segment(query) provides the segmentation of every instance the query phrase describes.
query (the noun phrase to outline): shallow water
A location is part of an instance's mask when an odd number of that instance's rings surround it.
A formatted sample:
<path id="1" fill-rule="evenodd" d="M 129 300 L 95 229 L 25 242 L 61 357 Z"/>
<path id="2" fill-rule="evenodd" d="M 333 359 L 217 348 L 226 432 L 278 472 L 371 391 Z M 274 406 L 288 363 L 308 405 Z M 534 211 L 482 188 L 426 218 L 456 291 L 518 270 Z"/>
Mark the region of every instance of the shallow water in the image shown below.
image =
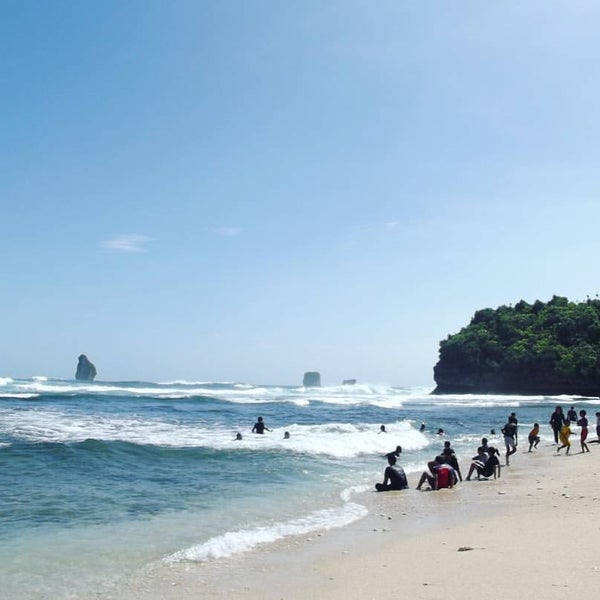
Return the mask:
<path id="1" fill-rule="evenodd" d="M 541 438 L 552 440 L 547 421 L 555 403 L 587 409 L 592 416 L 600 400 L 562 397 L 475 396 L 431 396 L 430 389 L 361 385 L 313 389 L 228 383 L 180 382 L 99 382 L 91 384 L 41 378 L 21 380 L 0 377 L 0 585 L 8 598 L 78 598 L 110 594 L 122 576 L 145 565 L 176 561 L 204 561 L 245 551 L 281 538 L 348 523 L 366 514 L 360 495 L 381 478 L 385 463 L 382 454 L 402 445 L 401 461 L 414 487 L 418 473 L 440 449 L 443 441 L 435 432 L 442 427 L 459 455 L 473 455 L 480 438 L 494 428 L 498 433 L 510 411 L 517 411 L 522 440 L 535 420 L 542 424 Z M 249 433 L 259 413 L 273 431 L 261 436 Z M 289 440 L 283 439 L 284 430 L 292 434 Z M 241 441 L 234 440 L 237 432 L 244 434 Z M 499 436 L 489 436 L 491 442 L 500 442 Z M 378 432 L 384 423 L 388 433 Z"/>

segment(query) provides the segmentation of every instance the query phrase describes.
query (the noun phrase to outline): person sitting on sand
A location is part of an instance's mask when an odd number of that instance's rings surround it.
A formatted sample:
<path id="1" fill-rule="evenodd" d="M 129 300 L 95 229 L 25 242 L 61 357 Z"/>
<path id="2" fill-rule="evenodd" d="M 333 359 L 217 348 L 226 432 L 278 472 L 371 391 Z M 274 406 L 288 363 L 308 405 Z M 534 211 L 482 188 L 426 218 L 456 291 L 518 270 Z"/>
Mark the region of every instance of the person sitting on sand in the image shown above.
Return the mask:
<path id="1" fill-rule="evenodd" d="M 431 468 L 433 475 L 430 475 L 427 471 L 423 472 L 417 486 L 417 490 L 421 490 L 423 484 L 427 482 L 432 490 L 438 490 L 444 488 L 452 488 L 457 482 L 457 475 L 453 468 L 448 464 L 444 462 L 444 459 L 441 455 L 435 458 L 435 464 Z"/>
<path id="2" fill-rule="evenodd" d="M 462 482 L 462 476 L 457 458 L 454 449 L 452 449 L 449 440 L 444 443 L 444 448 L 442 452 L 442 456 L 444 457 L 446 462 L 455 470 L 460 481 Z"/>
<path id="3" fill-rule="evenodd" d="M 539 432 L 540 427 L 538 423 L 534 423 L 533 429 L 529 432 L 528 437 L 529 447 L 528 452 L 532 452 L 532 448 L 537 448 L 540 441 Z"/>
<path id="4" fill-rule="evenodd" d="M 479 475 L 480 470 L 485 466 L 489 458 L 488 454 L 485 450 L 483 446 L 479 446 L 477 450 L 477 454 L 473 458 L 467 475 L 466 480 L 469 481 L 476 470 Z"/>
<path id="5" fill-rule="evenodd" d="M 388 465 L 384 472 L 384 479 L 383 483 L 376 483 L 375 487 L 377 491 L 403 490 L 409 488 L 405 472 L 401 466 L 396 466 L 396 457 L 391 453 L 387 455 Z"/>
<path id="6" fill-rule="evenodd" d="M 271 432 L 272 430 L 267 427 L 264 423 L 263 418 L 262 416 L 259 416 L 256 423 L 254 425 L 252 429 L 252 433 L 260 434 L 264 434 L 264 430 Z"/>
<path id="7" fill-rule="evenodd" d="M 493 476 L 494 480 L 501 475 L 501 467 L 499 457 L 499 453 L 495 447 L 488 447 L 486 454 L 488 459 L 482 465 L 479 453 L 474 459 L 467 480 L 470 480 L 473 471 L 477 470 L 477 479 L 483 478 L 487 479 Z M 479 447 L 478 451 L 484 448 Z"/>
<path id="8" fill-rule="evenodd" d="M 586 416 L 586 411 L 581 409 L 579 414 L 580 418 L 577 422 L 577 425 L 581 427 L 580 436 L 581 452 L 589 452 L 589 449 L 585 441 L 588 435 L 588 420 Z"/>
<path id="9" fill-rule="evenodd" d="M 556 450 L 558 454 L 562 448 L 566 448 L 566 454 L 568 455 L 570 450 L 571 444 L 569 438 L 571 434 L 570 424 L 570 420 L 568 418 L 564 424 L 561 428 L 559 435 L 559 439 L 561 443 L 561 447 L 560 445 Z"/>
<path id="10" fill-rule="evenodd" d="M 516 440 L 516 432 L 517 426 L 514 422 L 508 421 L 501 430 L 504 437 L 505 444 L 506 450 L 506 466 L 510 466 L 509 457 L 517 451 Z"/>

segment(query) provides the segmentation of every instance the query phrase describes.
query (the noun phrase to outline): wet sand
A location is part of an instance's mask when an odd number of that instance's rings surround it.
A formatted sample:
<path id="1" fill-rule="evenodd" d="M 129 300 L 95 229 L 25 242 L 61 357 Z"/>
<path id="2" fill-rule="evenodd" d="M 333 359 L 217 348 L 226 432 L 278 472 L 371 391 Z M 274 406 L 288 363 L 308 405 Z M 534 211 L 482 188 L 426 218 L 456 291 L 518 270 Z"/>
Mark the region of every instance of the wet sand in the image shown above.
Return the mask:
<path id="1" fill-rule="evenodd" d="M 402 597 L 425 599 L 480 599 L 486 594 L 535 595 L 549 600 L 574 593 L 591 593 L 600 582 L 600 554 L 597 550 L 600 533 L 600 446 L 592 443 L 590 453 L 580 454 L 576 440 L 569 456 L 556 454 L 554 445 L 544 444 L 530 454 L 520 447 L 498 480 L 461 482 L 453 490 L 417 491 L 418 473 L 408 476 L 412 489 L 403 492 L 363 493 L 355 499 L 369 508 L 369 515 L 347 527 L 285 540 L 236 557 L 199 564 L 180 564 L 151 569 L 134 575 L 121 593 L 113 597 L 135 600 L 222 598 L 304 600 L 308 597 L 333 599 L 395 599 Z M 463 476 L 468 472 L 469 459 L 460 456 Z"/>

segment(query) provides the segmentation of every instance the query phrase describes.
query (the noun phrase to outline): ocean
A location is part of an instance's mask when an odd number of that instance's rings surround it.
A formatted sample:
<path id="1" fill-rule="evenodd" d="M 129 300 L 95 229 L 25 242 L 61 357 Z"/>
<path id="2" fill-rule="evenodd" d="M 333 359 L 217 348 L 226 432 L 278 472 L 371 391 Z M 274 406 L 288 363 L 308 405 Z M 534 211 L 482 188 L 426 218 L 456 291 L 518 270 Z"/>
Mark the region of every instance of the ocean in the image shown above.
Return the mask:
<path id="1" fill-rule="evenodd" d="M 381 479 L 386 463 L 383 455 L 402 445 L 401 461 L 413 489 L 427 461 L 439 453 L 445 440 L 450 440 L 459 456 L 473 456 L 482 436 L 501 448 L 500 429 L 511 411 L 517 412 L 521 445 L 534 422 L 540 422 L 542 441 L 552 442 L 548 421 L 555 404 L 587 409 L 592 439 L 600 398 L 484 395 L 431 395 L 432 388 L 361 384 L 319 388 L 204 382 L 80 382 L 39 377 L 27 379 L 1 377 L 0 382 L 0 589 L 7 600 L 111 598 L 126 577 L 137 570 L 178 562 L 221 561 L 290 536 L 341 527 L 363 517 L 368 512 L 362 500 Z M 271 431 L 258 436 L 250 431 L 259 415 Z"/>

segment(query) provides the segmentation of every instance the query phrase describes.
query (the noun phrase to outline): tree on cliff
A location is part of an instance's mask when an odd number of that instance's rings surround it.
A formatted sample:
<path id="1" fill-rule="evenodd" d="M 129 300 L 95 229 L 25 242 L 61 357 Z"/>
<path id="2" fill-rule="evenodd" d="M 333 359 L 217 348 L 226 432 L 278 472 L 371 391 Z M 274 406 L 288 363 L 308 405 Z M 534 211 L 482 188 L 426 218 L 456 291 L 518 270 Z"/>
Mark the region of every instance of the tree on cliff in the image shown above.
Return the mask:
<path id="1" fill-rule="evenodd" d="M 469 325 L 440 342 L 439 360 L 434 369 L 434 377 L 437 384 L 436 393 L 480 393 L 507 392 L 527 394 L 571 394 L 600 395 L 600 299 L 590 299 L 580 303 L 570 302 L 566 297 L 554 296 L 547 304 L 538 300 L 531 305 L 522 300 L 513 306 L 501 306 L 496 309 L 487 308 L 476 312 Z"/>

